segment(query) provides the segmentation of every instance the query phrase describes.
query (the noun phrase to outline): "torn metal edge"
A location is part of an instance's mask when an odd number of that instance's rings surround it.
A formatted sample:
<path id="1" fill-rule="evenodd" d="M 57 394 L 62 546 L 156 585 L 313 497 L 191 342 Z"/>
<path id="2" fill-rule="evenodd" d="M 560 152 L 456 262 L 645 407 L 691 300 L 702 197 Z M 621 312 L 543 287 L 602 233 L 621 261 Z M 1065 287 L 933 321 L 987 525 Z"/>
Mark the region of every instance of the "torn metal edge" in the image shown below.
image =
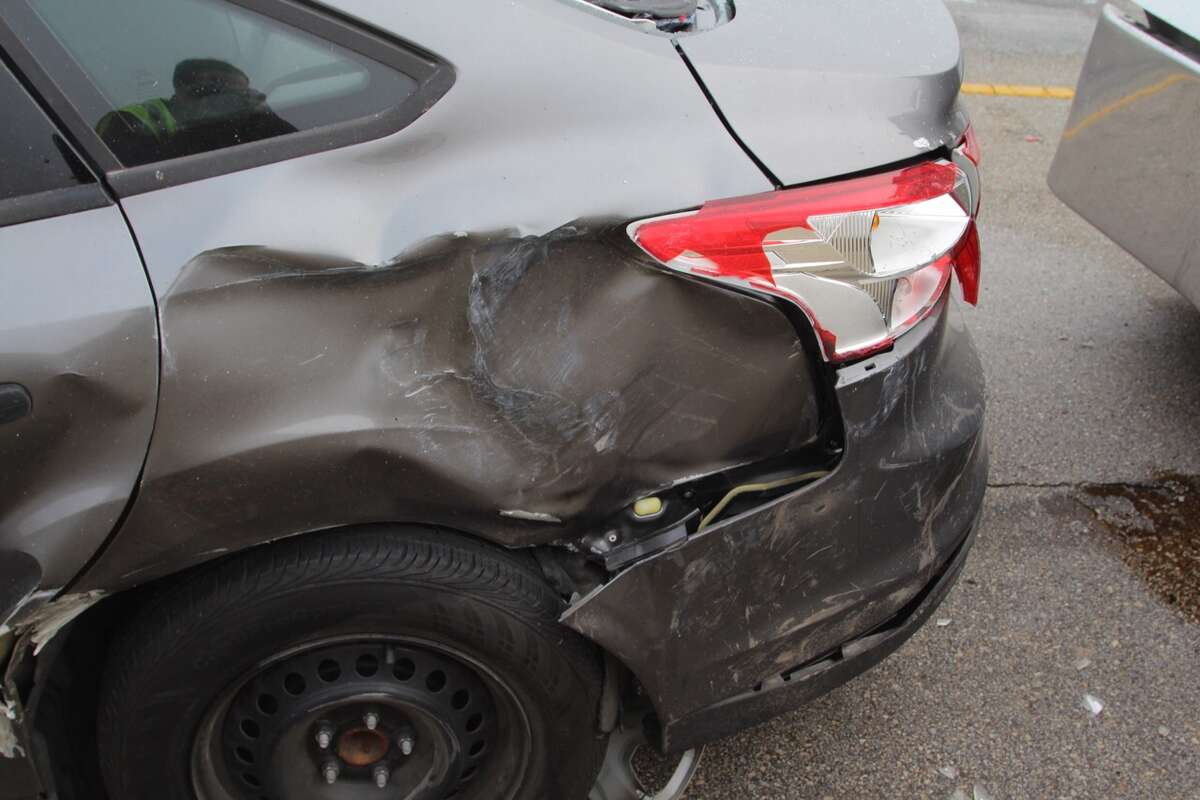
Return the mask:
<path id="1" fill-rule="evenodd" d="M 107 594 L 99 589 L 88 592 L 64 595 L 49 603 L 22 622 L 20 627 L 26 631 L 34 647 L 33 654 L 38 655 L 42 650 L 63 628 L 102 599 Z"/>
<path id="2" fill-rule="evenodd" d="M 83 593 L 67 594 L 50 601 L 22 619 L 14 620 L 0 628 L 0 635 L 15 635 L 19 638 L 11 652 L 8 668 L 8 678 L 0 688 L 0 757 L 8 759 L 24 758 L 26 754 L 17 732 L 22 716 L 21 700 L 11 680 L 12 664 L 31 648 L 34 657 L 71 622 L 102 599 L 107 593 L 97 590 Z M 31 601 L 53 597 L 61 589 L 52 589 L 31 593 L 23 605 L 27 606 Z"/>
<path id="3" fill-rule="evenodd" d="M 19 742 L 16 730 L 16 725 L 20 715 L 17 703 L 13 701 L 0 700 L 0 757 L 10 759 L 23 758 L 25 753 Z"/>

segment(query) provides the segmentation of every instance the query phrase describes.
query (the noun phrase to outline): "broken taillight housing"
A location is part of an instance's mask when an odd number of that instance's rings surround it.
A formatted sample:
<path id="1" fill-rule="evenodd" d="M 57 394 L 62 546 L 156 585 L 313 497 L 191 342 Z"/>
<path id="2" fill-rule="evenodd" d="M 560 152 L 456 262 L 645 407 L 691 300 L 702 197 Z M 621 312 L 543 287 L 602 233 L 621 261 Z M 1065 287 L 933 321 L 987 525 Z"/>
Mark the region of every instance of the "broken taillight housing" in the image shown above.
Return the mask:
<path id="1" fill-rule="evenodd" d="M 951 160 L 938 159 L 890 172 L 834 182 L 706 203 L 698 210 L 640 221 L 630 226 L 630 235 L 647 252 L 669 268 L 701 278 L 784 299 L 800 308 L 817 331 L 826 359 L 837 362 L 863 357 L 884 349 L 931 312 L 948 285 L 952 271 L 958 275 L 966 301 L 977 303 L 979 275 L 979 248 L 974 219 L 978 206 L 977 152 L 974 137 L 968 133 Z"/>

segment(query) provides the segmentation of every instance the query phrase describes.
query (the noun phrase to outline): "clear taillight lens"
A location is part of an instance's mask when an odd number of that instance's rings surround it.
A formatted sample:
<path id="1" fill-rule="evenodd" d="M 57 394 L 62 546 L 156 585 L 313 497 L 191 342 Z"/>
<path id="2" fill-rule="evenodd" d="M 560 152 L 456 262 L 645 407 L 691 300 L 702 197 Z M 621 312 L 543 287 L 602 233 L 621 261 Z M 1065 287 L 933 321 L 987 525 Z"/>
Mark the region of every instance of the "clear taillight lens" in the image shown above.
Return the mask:
<path id="1" fill-rule="evenodd" d="M 955 154 L 955 161 L 937 160 L 886 173 L 831 183 L 706 203 L 699 210 L 641 221 L 630 226 L 630 235 L 646 251 L 671 269 L 787 300 L 802 309 L 818 333 L 827 360 L 843 361 L 880 351 L 930 313 L 947 287 L 952 271 L 958 274 L 966 301 L 977 302 L 980 251 L 973 218 L 979 202 L 972 135 Z"/>

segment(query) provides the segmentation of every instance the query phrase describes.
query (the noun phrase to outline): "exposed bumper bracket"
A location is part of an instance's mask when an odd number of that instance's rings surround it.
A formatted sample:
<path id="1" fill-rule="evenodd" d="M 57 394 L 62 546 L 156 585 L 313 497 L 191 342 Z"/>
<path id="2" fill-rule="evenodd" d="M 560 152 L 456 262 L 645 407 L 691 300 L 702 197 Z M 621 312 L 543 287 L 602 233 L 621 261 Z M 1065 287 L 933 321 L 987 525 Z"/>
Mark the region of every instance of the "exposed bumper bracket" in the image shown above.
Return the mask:
<path id="1" fill-rule="evenodd" d="M 611 733 L 605 758 L 595 784 L 589 795 L 589 800 L 679 800 L 687 789 L 699 766 L 703 751 L 703 746 L 687 750 L 680 755 L 678 763 L 667 784 L 652 795 L 640 781 L 633 766 L 633 758 L 639 747 L 649 746 L 644 731 L 644 721 L 648 712 L 626 710 L 623 714 L 622 723 Z"/>

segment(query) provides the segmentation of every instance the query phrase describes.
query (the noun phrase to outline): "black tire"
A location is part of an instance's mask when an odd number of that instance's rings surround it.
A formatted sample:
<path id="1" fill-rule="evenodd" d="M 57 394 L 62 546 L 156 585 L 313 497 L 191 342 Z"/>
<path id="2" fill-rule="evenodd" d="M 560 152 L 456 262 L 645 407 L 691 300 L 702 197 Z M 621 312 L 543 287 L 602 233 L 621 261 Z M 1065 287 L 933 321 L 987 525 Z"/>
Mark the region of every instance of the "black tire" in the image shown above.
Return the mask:
<path id="1" fill-rule="evenodd" d="M 152 598 L 116 635 L 104 676 L 98 718 L 98 744 L 105 781 L 112 800 L 192 800 L 196 737 L 214 704 L 273 658 L 311 643 L 359 637 L 393 637 L 428 643 L 487 673 L 520 707 L 529 739 L 524 765 L 514 799 L 585 800 L 606 749 L 595 724 L 603 673 L 599 656 L 588 643 L 556 622 L 562 604 L 530 560 L 440 530 L 377 526 L 360 530 L 302 536 L 250 552 L 168 587 Z M 470 785 L 453 797 L 496 797 L 485 787 Z"/>

